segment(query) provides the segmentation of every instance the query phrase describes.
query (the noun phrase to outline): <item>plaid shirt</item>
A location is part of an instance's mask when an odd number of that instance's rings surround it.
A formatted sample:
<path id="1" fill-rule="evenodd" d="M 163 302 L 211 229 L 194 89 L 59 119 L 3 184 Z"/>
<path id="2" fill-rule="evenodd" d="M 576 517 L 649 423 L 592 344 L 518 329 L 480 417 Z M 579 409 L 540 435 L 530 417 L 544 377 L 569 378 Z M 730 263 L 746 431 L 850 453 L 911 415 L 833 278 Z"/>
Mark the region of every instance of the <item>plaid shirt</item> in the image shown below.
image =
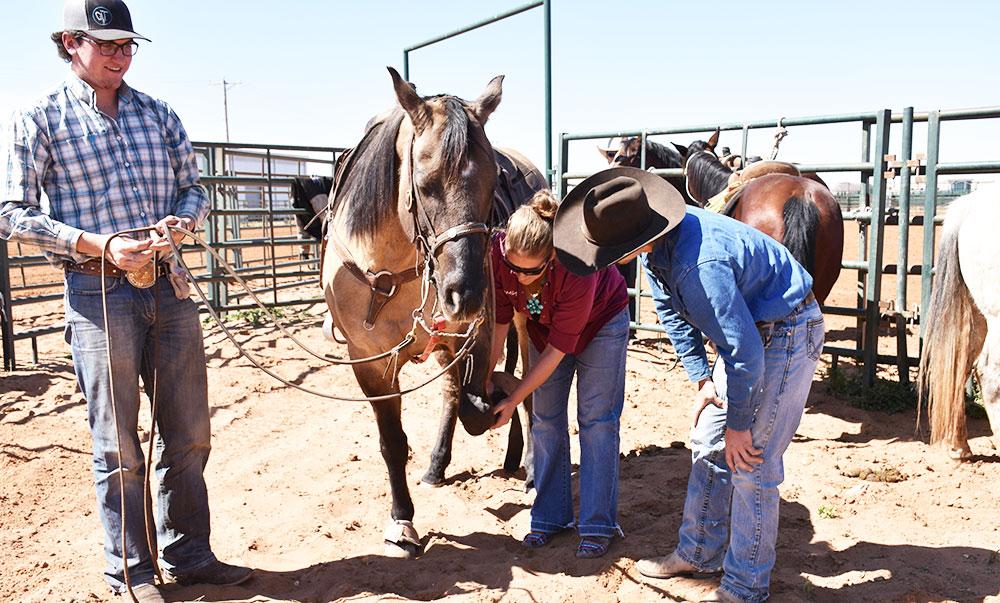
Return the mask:
<path id="1" fill-rule="evenodd" d="M 97 109 L 94 89 L 72 74 L 59 88 L 26 110 L 15 113 L 9 126 L 4 178 L 0 192 L 0 240 L 14 238 L 38 246 L 55 263 L 66 259 L 81 262 L 91 258 L 76 252 L 77 240 L 83 231 L 104 234 L 151 225 L 169 215 L 192 218 L 201 225 L 211 208 L 205 189 L 200 185 L 196 157 L 180 120 L 167 104 L 123 85 L 119 90 L 117 119 L 111 119 Z M 42 190 L 48 198 L 47 208 L 42 202 Z"/>

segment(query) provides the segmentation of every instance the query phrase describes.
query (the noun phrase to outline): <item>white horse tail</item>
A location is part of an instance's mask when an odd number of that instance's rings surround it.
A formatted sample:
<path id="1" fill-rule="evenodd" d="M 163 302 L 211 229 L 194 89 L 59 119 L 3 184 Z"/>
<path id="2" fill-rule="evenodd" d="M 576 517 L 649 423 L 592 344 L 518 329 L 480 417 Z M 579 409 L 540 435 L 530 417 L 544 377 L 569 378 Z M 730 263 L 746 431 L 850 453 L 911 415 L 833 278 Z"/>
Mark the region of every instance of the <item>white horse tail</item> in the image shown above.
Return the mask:
<path id="1" fill-rule="evenodd" d="M 970 454 L 967 441 L 964 387 L 983 344 L 985 318 L 976 306 L 962 275 L 959 260 L 959 233 L 961 224 L 972 205 L 963 201 L 952 203 L 945 221 L 939 246 L 934 286 L 930 306 L 926 315 L 927 324 L 922 355 L 919 366 L 918 391 L 921 411 L 926 397 L 931 433 L 930 439 L 932 444 L 943 442 L 951 449 L 951 454 L 963 457 Z M 918 429 L 921 414 L 918 410 Z"/>

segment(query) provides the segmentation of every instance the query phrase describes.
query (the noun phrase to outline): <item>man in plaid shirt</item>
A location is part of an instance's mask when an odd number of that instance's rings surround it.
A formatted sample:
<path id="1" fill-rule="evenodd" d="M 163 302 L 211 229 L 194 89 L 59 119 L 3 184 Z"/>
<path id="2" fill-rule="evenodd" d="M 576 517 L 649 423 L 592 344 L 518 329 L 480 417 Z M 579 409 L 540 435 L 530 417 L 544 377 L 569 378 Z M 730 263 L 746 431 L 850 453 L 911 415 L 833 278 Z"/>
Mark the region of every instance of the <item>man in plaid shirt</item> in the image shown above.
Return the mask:
<path id="1" fill-rule="evenodd" d="M 206 367 L 197 306 L 186 296 L 186 282 L 153 263 L 155 254 L 169 251 L 168 224 L 194 231 L 208 215 L 209 201 L 199 179 L 196 158 L 181 122 L 168 105 L 131 88 L 122 81 L 142 37 L 134 32 L 128 8 L 119 0 L 67 0 L 62 31 L 51 35 L 61 57 L 71 64 L 71 73 L 57 89 L 13 116 L 8 131 L 0 201 L 0 239 L 15 239 L 40 247 L 49 259 L 65 269 L 66 338 L 71 345 L 77 379 L 87 402 L 93 445 L 93 464 L 100 516 L 105 532 L 106 578 L 116 592 L 125 591 L 124 559 L 136 597 L 146 601 L 163 601 L 153 582 L 154 568 L 145 536 L 142 450 L 137 436 L 140 376 L 147 392 L 152 392 L 155 372 L 157 406 L 158 494 L 157 543 L 162 549 L 164 565 L 179 583 L 237 584 L 251 576 L 251 569 L 222 563 L 211 552 L 208 499 L 203 473 L 211 449 Z M 106 248 L 103 259 L 110 333 L 106 333 L 101 293 L 102 251 Z M 117 231 L 150 226 L 149 232 L 108 239 Z M 119 472 L 124 475 L 124 527 Z M 130 272 L 146 268 L 146 282 Z M 122 529 L 128 536 L 122 551 Z"/>

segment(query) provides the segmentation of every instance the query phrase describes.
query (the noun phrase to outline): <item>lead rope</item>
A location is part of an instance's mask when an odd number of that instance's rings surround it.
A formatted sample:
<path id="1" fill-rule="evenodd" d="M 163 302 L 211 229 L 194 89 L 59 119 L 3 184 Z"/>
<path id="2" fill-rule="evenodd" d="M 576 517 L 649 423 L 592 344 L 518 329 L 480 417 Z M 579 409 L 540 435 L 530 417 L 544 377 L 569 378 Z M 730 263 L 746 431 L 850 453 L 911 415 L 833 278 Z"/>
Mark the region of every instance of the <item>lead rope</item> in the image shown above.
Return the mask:
<path id="1" fill-rule="evenodd" d="M 117 405 L 114 393 L 115 389 L 112 353 L 107 300 L 106 269 L 106 260 L 107 250 L 111 240 L 118 236 L 130 232 L 149 231 L 145 228 L 116 233 L 104 241 L 101 252 L 101 292 L 104 329 L 106 341 L 106 357 L 108 365 L 108 371 L 112 416 L 115 427 L 116 445 L 118 456 L 118 477 L 120 493 L 121 535 L 120 545 L 124 580 L 127 593 L 135 603 L 139 602 L 133 590 L 128 565 L 127 542 L 125 492 L 123 459 L 120 429 L 117 412 Z M 148 543 L 148 534 L 149 530 L 147 525 L 146 530 Z"/>
<path id="2" fill-rule="evenodd" d="M 439 378 L 450 369 L 470 351 L 475 341 L 475 333 L 484 319 L 483 311 L 471 322 L 464 333 L 438 333 L 445 336 L 464 337 L 466 340 L 456 354 L 454 359 L 438 373 L 416 386 L 393 394 L 355 398 L 342 397 L 324 393 L 292 383 L 264 367 L 242 347 L 212 307 L 197 281 L 190 277 L 191 283 L 203 304 L 220 328 L 241 354 L 257 368 L 285 385 L 322 398 L 350 402 L 372 402 L 388 400 L 417 391 Z M 403 347 L 412 343 L 409 335 L 399 344 L 388 352 L 384 352 L 376 357 L 347 362 L 343 361 L 336 362 L 319 356 L 302 344 L 283 327 L 273 314 L 252 292 L 244 280 L 233 272 L 228 264 L 224 264 L 226 268 L 244 287 L 258 305 L 270 314 L 281 332 L 289 336 L 300 348 L 314 356 L 332 364 L 356 364 L 360 362 L 399 354 Z M 221 261 L 217 252 L 195 234 L 185 229 L 169 225 L 168 230 L 180 232 L 192 238 Z M 166 239 L 179 265 L 191 276 L 189 268 L 185 264 L 178 248 L 169 235 Z"/>
<path id="3" fill-rule="evenodd" d="M 159 287 L 155 286 L 156 272 L 156 264 L 154 255 L 154 310 L 152 376 L 151 415 L 148 449 L 145 461 L 144 488 L 144 506 L 145 528 L 147 542 L 155 575 L 162 585 L 164 581 L 159 565 L 158 547 L 156 546 L 155 527 L 155 521 L 153 517 L 150 482 L 152 469 L 153 448 L 156 434 L 156 425 L 158 409 L 158 386 L 160 325 L 159 320 L 160 298 Z"/>
<path id="4" fill-rule="evenodd" d="M 778 154 L 780 145 L 782 141 L 788 134 L 788 130 L 783 125 L 783 117 L 779 117 L 777 121 L 777 130 L 774 135 L 774 141 L 772 151 L 770 157 L 771 160 L 775 160 Z"/>

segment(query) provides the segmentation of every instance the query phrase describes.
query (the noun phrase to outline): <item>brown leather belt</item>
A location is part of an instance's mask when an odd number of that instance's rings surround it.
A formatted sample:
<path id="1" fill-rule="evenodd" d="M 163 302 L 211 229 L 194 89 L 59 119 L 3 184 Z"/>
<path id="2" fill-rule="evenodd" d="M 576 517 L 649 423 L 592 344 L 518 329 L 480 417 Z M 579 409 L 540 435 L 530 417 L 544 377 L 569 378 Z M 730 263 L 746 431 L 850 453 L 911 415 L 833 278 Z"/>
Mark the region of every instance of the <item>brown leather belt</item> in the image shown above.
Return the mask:
<path id="1" fill-rule="evenodd" d="M 68 271 L 80 273 L 100 277 L 102 273 L 102 261 L 96 258 L 82 263 L 69 262 L 69 261 L 64 262 L 64 269 Z M 127 272 L 109 262 L 104 261 L 104 276 L 112 278 L 118 278 L 126 276 Z M 169 273 L 169 266 L 164 263 L 159 263 L 156 268 L 156 276 L 163 276 Z"/>

